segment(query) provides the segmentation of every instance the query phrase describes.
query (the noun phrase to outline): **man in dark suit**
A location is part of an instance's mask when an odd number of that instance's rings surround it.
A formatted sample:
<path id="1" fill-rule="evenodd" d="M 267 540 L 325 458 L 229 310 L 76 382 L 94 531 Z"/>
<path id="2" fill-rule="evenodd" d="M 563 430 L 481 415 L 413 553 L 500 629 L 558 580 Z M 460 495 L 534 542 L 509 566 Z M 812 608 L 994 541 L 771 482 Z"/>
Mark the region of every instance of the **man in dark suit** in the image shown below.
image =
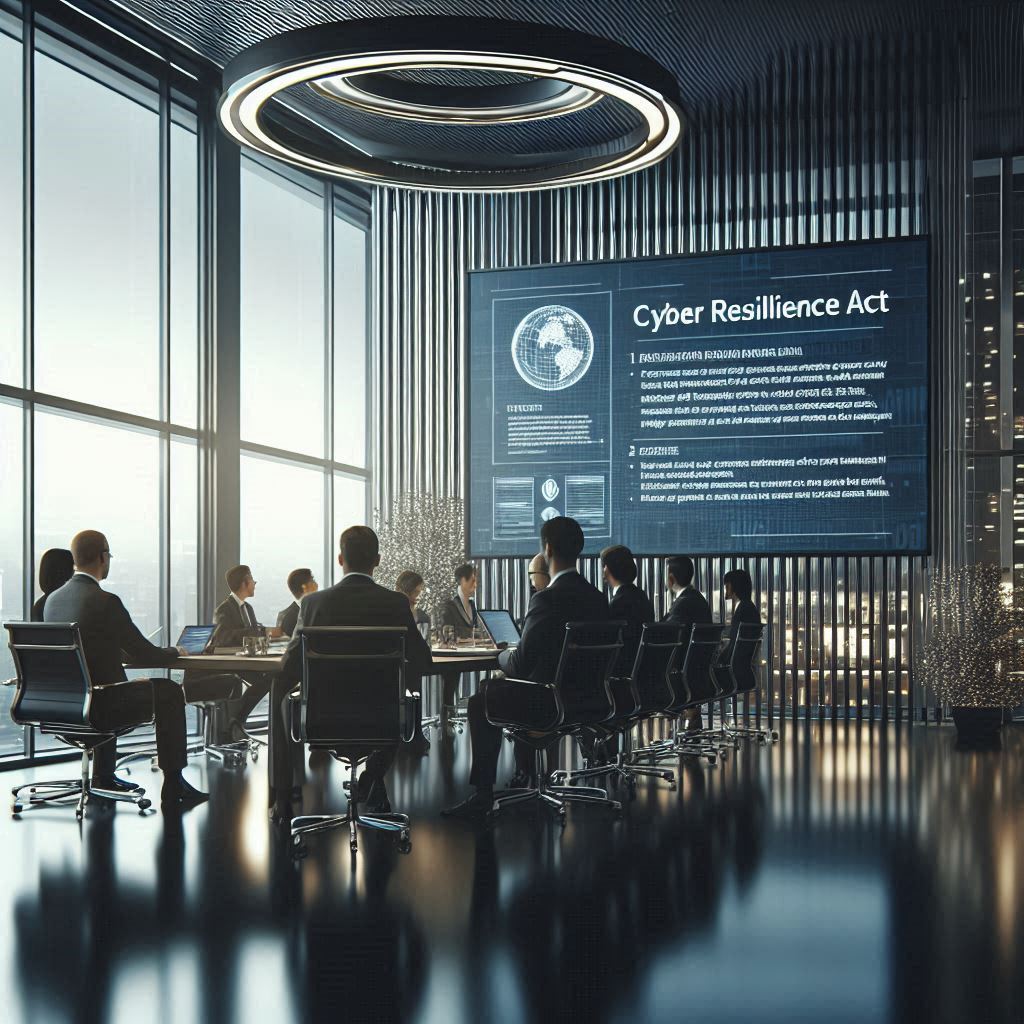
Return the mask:
<path id="1" fill-rule="evenodd" d="M 455 573 L 457 588 L 455 593 L 443 606 L 441 612 L 441 626 L 454 626 L 457 638 L 465 639 L 470 637 L 474 629 L 481 627 L 474 596 L 478 583 L 477 567 L 471 563 L 464 563 L 456 568 Z"/>
<path id="2" fill-rule="evenodd" d="M 307 568 L 300 568 L 292 571 L 287 578 L 287 585 L 294 599 L 289 605 L 278 614 L 276 626 L 284 636 L 291 637 L 295 631 L 301 599 L 307 594 L 316 592 L 319 588 L 311 570 Z"/>
<path id="3" fill-rule="evenodd" d="M 353 526 L 341 533 L 339 560 L 344 572 L 342 582 L 306 597 L 301 603 L 296 630 L 284 656 L 281 673 L 275 677 L 271 693 L 271 741 L 270 745 L 271 797 L 274 818 L 281 820 L 291 820 L 290 795 L 301 750 L 292 742 L 287 724 L 287 697 L 302 677 L 301 638 L 296 634 L 305 626 L 401 626 L 406 628 L 407 690 L 419 690 L 419 678 L 432 670 L 431 650 L 417 628 L 407 596 L 377 585 L 372 576 L 380 562 L 379 541 L 373 530 L 365 526 Z M 385 811 L 390 808 L 384 777 L 394 758 L 394 750 L 375 752 L 367 761 L 365 770 L 358 780 L 358 794 L 370 810 Z"/>
<path id="4" fill-rule="evenodd" d="M 695 570 L 693 562 L 688 556 L 678 555 L 669 558 L 666 563 L 666 584 L 673 598 L 670 608 L 663 621 L 673 621 L 688 625 L 712 623 L 711 609 L 705 597 L 693 585 Z M 702 728 L 702 716 L 699 708 L 694 708 L 684 712 L 683 717 L 687 728 L 697 730 Z"/>
<path id="5" fill-rule="evenodd" d="M 249 566 L 244 564 L 233 567 L 224 576 L 231 593 L 214 610 L 215 629 L 209 644 L 210 648 L 240 646 L 244 637 L 266 634 L 272 637 L 279 637 L 283 634 L 279 628 L 265 628 L 259 623 L 249 600 L 255 595 L 256 583 Z M 254 672 L 238 674 L 248 684 L 241 696 L 229 702 L 226 715 L 232 740 L 245 740 L 244 723 L 254 708 L 270 692 L 271 680 L 270 674 Z M 191 673 L 185 680 L 186 690 L 190 691 L 195 682 Z"/>
<path id="6" fill-rule="evenodd" d="M 653 605 L 647 594 L 636 585 L 637 567 L 633 554 L 628 547 L 616 545 L 604 549 L 600 555 L 604 580 L 612 590 L 609 609 L 611 620 L 623 620 L 626 624 L 623 633 L 623 646 L 614 674 L 627 677 L 631 673 L 640 641 L 643 625 L 655 621 Z"/>
<path id="7" fill-rule="evenodd" d="M 139 631 L 119 598 L 99 585 L 109 574 L 111 554 L 105 535 L 92 530 L 79 532 L 70 543 L 76 572 L 69 581 L 49 595 L 44 606 L 44 622 L 77 622 L 91 679 L 99 685 L 126 681 L 124 659 L 150 664 L 167 664 L 186 652 L 180 648 L 156 648 Z M 165 808 L 192 806 L 207 799 L 207 795 L 191 787 L 180 774 L 186 763 L 185 701 L 181 687 L 167 678 L 138 679 L 94 694 L 90 712 L 95 721 L 129 719 L 137 713 L 144 718 L 153 707 L 159 767 L 165 772 L 161 800 Z M 94 754 L 93 777 L 96 786 L 106 789 L 135 788 L 115 778 L 116 740 L 101 745 Z"/>
<path id="8" fill-rule="evenodd" d="M 669 611 L 664 617 L 664 621 L 673 621 L 687 625 L 712 623 L 711 609 L 705 597 L 693 585 L 695 570 L 693 561 L 686 555 L 678 555 L 668 558 L 666 564 L 666 583 L 673 599 Z"/>
<path id="9" fill-rule="evenodd" d="M 549 693 L 522 681 L 550 683 L 554 680 L 563 645 L 566 624 L 570 621 L 600 622 L 609 620 L 608 602 L 603 595 L 577 572 L 576 564 L 584 546 L 584 534 L 578 523 L 569 517 L 554 517 L 542 526 L 540 538 L 552 577 L 550 585 L 532 597 L 519 644 L 514 650 L 502 651 L 498 664 L 508 678 L 493 677 L 485 681 L 479 692 L 469 699 L 468 716 L 473 752 L 470 780 L 476 791 L 466 800 L 442 813 L 471 819 L 485 814 L 491 808 L 503 730 L 488 721 L 485 708 L 489 706 L 499 715 L 526 722 L 536 717 L 539 727 L 551 720 Z M 521 772 L 525 766 L 521 752 L 517 752 L 517 764 Z"/>
<path id="10" fill-rule="evenodd" d="M 630 549 L 622 545 L 615 545 L 605 548 L 600 555 L 603 579 L 610 589 L 609 613 L 612 620 L 625 622 L 623 633 L 623 646 L 612 675 L 622 678 L 630 678 L 636 657 L 644 624 L 655 621 L 653 606 L 647 594 L 636 585 L 637 571 L 636 561 Z M 607 761 L 618 753 L 618 732 L 613 732 L 609 737 L 601 730 L 586 728 L 579 732 L 578 740 L 584 756 L 589 760 L 597 759 Z"/>

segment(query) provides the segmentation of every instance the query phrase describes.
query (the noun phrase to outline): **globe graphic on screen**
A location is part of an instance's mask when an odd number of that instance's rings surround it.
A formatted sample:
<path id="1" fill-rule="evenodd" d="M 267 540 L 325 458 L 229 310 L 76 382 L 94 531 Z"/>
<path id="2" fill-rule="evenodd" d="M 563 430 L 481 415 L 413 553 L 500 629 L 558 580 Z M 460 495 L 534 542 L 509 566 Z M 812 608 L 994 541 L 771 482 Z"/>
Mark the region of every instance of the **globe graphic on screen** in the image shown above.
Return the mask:
<path id="1" fill-rule="evenodd" d="M 535 388 L 547 391 L 561 390 L 574 385 L 586 374 L 593 357 L 594 341 L 590 327 L 578 313 L 564 305 L 553 304 L 539 307 L 525 316 L 515 329 L 511 347 L 514 364 L 518 373 L 525 382 Z"/>

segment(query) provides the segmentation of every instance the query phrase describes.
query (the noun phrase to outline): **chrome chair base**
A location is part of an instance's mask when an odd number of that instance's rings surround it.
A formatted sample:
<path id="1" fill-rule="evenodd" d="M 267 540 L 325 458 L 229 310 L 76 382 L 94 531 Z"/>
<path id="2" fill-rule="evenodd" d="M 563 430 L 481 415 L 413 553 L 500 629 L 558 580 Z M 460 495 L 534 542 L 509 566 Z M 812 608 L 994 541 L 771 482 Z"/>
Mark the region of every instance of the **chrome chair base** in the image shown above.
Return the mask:
<path id="1" fill-rule="evenodd" d="M 587 765 L 581 769 L 571 771 L 562 769 L 552 773 L 552 782 L 564 781 L 568 786 L 575 786 L 576 780 L 606 775 L 612 780 L 622 781 L 632 788 L 636 786 L 638 777 L 653 777 L 669 782 L 672 790 L 676 788 L 675 771 L 652 766 L 644 766 L 626 761 L 631 754 L 619 753 L 615 760 L 605 764 Z"/>
<path id="2" fill-rule="evenodd" d="M 546 804 L 557 811 L 560 822 L 564 827 L 566 820 L 566 804 L 571 802 L 609 807 L 619 816 L 622 812 L 621 802 L 611 799 L 604 788 L 554 784 L 554 775 L 547 772 L 545 754 L 540 750 L 535 750 L 534 777 L 537 781 L 533 786 L 510 788 L 495 794 L 488 817 L 492 822 L 505 806 L 535 801 Z"/>
<path id="3" fill-rule="evenodd" d="M 290 829 L 294 857 L 302 857 L 307 853 L 302 837 L 348 826 L 350 850 L 354 853 L 358 851 L 358 830 L 364 828 L 398 833 L 400 843 L 398 852 L 405 853 L 411 852 L 411 837 L 409 817 L 404 814 L 387 812 L 360 815 L 354 802 L 350 798 L 348 813 L 342 814 L 301 815 L 291 820 Z"/>
<path id="4" fill-rule="evenodd" d="M 92 785 L 90 775 L 91 758 L 88 751 L 82 751 L 82 776 L 76 779 L 30 782 L 12 788 L 12 816 L 17 817 L 25 810 L 49 805 L 68 806 L 73 800 L 76 805 L 76 819 L 81 820 L 84 816 L 85 809 L 92 797 L 118 802 L 134 804 L 142 814 L 151 806 L 151 801 L 145 797 L 145 790 L 139 787 L 129 792 L 108 790 Z M 29 794 L 27 804 L 21 794 L 25 789 Z"/>

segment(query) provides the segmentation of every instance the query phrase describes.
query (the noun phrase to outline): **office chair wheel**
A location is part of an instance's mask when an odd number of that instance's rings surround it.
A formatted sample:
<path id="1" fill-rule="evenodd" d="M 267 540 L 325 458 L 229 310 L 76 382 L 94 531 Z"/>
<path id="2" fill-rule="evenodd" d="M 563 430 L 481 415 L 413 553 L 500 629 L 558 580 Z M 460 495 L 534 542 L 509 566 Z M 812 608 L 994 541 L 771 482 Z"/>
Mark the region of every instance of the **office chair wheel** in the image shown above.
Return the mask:
<path id="1" fill-rule="evenodd" d="M 23 809 L 23 805 L 19 802 L 13 802 L 11 809 L 12 816 L 16 816 L 20 814 Z"/>
<path id="2" fill-rule="evenodd" d="M 350 850 L 353 854 L 358 851 L 358 841 L 355 839 L 350 839 Z"/>
<path id="3" fill-rule="evenodd" d="M 258 748 L 254 748 L 250 751 L 252 759 L 254 765 L 258 760 Z"/>
<path id="4" fill-rule="evenodd" d="M 79 822 L 83 819 L 84 811 L 80 808 L 76 808 L 76 818 Z"/>
<path id="5" fill-rule="evenodd" d="M 560 808 L 558 817 L 560 825 L 563 829 L 566 825 L 567 819 L 566 811 L 564 808 Z"/>
<path id="6" fill-rule="evenodd" d="M 142 798 L 137 802 L 137 806 L 140 814 L 144 814 L 145 811 L 152 806 L 152 802 L 147 798 Z"/>
<path id="7" fill-rule="evenodd" d="M 409 829 L 404 829 L 399 834 L 399 841 L 403 844 L 411 842 L 411 835 Z"/>
<path id="8" fill-rule="evenodd" d="M 399 843 L 398 849 L 398 853 L 407 855 L 411 853 L 412 847 L 411 841 L 405 840 Z"/>
<path id="9" fill-rule="evenodd" d="M 292 858 L 295 860 L 300 860 L 306 858 L 308 855 L 308 847 L 300 842 L 294 846 L 291 852 Z"/>
<path id="10" fill-rule="evenodd" d="M 709 766 L 715 766 L 717 763 L 717 756 L 714 754 L 707 754 L 707 761 Z"/>

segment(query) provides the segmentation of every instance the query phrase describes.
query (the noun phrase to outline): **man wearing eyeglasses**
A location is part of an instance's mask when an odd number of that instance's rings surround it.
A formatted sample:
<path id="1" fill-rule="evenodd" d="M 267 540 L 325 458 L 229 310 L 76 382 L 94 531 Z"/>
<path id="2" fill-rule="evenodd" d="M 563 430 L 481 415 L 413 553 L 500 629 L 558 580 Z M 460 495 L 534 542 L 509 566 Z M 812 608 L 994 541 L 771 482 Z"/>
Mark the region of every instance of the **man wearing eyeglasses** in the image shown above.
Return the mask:
<path id="1" fill-rule="evenodd" d="M 548 563 L 543 553 L 539 553 L 530 561 L 528 572 L 531 595 L 547 588 L 551 581 Z"/>
<path id="2" fill-rule="evenodd" d="M 127 680 L 123 662 L 157 665 L 169 663 L 187 652 L 180 648 L 159 648 L 151 644 L 134 623 L 119 597 L 99 586 L 108 577 L 112 554 L 104 534 L 88 529 L 77 534 L 70 543 L 75 570 L 71 579 L 48 596 L 44 609 L 44 621 L 51 623 L 78 623 L 88 670 L 94 684 L 121 684 L 94 691 L 89 716 L 98 729 L 117 728 L 120 722 L 144 720 L 153 711 L 159 766 L 165 774 L 161 798 L 164 809 L 189 807 L 208 799 L 206 794 L 195 789 L 181 777 L 186 761 L 185 697 L 181 687 L 168 678 Z M 137 788 L 115 777 L 116 739 L 98 746 L 93 757 L 93 781 L 97 787 L 110 790 Z"/>

